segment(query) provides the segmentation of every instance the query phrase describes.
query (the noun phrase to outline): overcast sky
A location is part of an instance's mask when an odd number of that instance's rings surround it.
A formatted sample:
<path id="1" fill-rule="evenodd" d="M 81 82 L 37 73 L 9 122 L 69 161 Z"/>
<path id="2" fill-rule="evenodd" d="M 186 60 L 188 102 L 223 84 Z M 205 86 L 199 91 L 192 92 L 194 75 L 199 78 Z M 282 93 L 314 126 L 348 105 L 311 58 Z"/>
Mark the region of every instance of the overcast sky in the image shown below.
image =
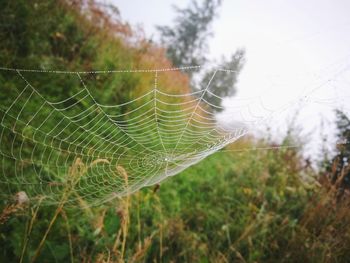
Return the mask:
<path id="1" fill-rule="evenodd" d="M 249 120 L 250 116 L 263 115 L 268 113 L 267 109 L 275 111 L 274 117 L 269 124 L 274 127 L 283 128 L 287 119 L 298 109 L 300 114 L 298 120 L 305 133 L 310 133 L 310 146 L 313 150 L 320 146 L 320 131 L 319 127 L 321 120 L 325 121 L 327 129 L 323 131 L 332 138 L 333 109 L 335 105 L 349 113 L 349 107 L 344 104 L 350 101 L 350 0 L 291 0 L 287 1 L 275 0 L 237 0 L 233 1 L 223 0 L 218 17 L 214 22 L 212 28 L 215 36 L 209 41 L 210 47 L 210 57 L 213 59 L 231 55 L 238 48 L 245 48 L 247 61 L 242 72 L 239 77 L 238 94 L 234 99 L 226 101 L 226 105 L 237 105 L 249 97 L 251 105 L 243 118 Z M 119 9 L 123 18 L 132 25 L 141 25 L 144 29 L 147 36 L 157 40 L 157 32 L 154 25 L 170 25 L 175 15 L 171 5 L 175 4 L 181 7 L 187 6 L 189 1 L 157 0 L 111 0 Z M 228 110 L 224 118 L 231 118 Z M 284 106 L 288 106 L 285 111 L 281 110 Z"/>

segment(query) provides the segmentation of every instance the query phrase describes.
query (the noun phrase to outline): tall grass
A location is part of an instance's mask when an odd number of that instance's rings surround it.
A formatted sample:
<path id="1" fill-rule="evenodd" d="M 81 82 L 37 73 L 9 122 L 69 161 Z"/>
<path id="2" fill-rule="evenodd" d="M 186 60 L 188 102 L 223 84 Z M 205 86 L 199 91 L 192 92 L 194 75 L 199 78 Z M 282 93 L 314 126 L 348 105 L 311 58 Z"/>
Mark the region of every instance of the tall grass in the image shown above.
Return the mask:
<path id="1" fill-rule="evenodd" d="M 346 191 L 339 197 L 339 184 L 331 182 L 327 177 L 319 182 L 308 183 L 299 175 L 310 176 L 309 180 L 315 180 L 315 173 L 306 168 L 303 160 L 297 150 L 288 148 L 276 150 L 217 153 L 179 175 L 168 180 L 159 187 L 144 189 L 135 194 L 111 201 L 100 207 L 87 207 L 82 201 L 80 207 L 63 209 L 64 201 L 51 211 L 54 215 L 50 221 L 45 221 L 49 214 L 47 208 L 36 206 L 28 216 L 13 213 L 2 226 L 13 230 L 6 240 L 16 240 L 18 232 L 14 225 L 29 223 L 20 239 L 27 240 L 18 250 L 12 245 L 2 245 L 5 251 L 15 251 L 14 257 L 19 259 L 23 262 L 48 260 L 82 262 L 327 262 L 348 262 L 350 242 L 350 219 L 349 198 Z M 81 177 L 88 166 L 77 161 L 70 170 Z M 124 179 L 126 188 L 128 184 L 128 175 L 122 167 L 116 167 L 116 172 Z"/>

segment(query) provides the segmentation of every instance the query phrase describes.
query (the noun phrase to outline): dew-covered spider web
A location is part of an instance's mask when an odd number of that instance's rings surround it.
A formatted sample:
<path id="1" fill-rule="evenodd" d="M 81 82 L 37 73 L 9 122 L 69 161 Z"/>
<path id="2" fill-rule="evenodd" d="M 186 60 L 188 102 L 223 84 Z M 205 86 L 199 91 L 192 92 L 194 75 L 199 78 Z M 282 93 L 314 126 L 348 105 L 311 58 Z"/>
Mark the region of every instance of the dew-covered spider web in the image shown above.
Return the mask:
<path id="1" fill-rule="evenodd" d="M 236 121 L 229 125 L 224 125 L 218 121 L 216 111 L 224 109 L 222 98 L 211 91 L 211 81 L 221 73 L 236 74 L 232 71 L 217 69 L 206 85 L 196 90 L 184 89 L 185 83 L 171 76 L 176 72 L 196 69 L 196 67 L 170 69 L 109 71 L 78 72 L 12 69 L 1 69 L 2 101 L 0 117 L 0 143 L 1 167 L 0 182 L 9 190 L 2 197 L 11 195 L 24 190 L 30 198 L 44 197 L 47 204 L 59 203 L 65 193 L 68 197 L 66 203 L 83 202 L 89 205 L 97 205 L 117 197 L 131 193 L 145 186 L 157 184 L 168 177 L 176 175 L 185 169 L 239 139 L 249 131 L 249 127 L 255 127 L 268 120 L 277 112 L 266 108 L 260 100 L 249 100 L 238 106 L 233 105 L 229 114 L 240 117 L 240 121 Z M 261 108 L 258 113 L 249 111 L 251 103 Z M 117 85 L 118 94 L 103 88 L 107 85 L 111 87 Z M 173 79 L 171 92 L 167 88 L 167 79 Z M 219 103 L 215 105 L 207 99 L 214 96 Z M 120 100 L 120 104 L 110 103 Z"/>

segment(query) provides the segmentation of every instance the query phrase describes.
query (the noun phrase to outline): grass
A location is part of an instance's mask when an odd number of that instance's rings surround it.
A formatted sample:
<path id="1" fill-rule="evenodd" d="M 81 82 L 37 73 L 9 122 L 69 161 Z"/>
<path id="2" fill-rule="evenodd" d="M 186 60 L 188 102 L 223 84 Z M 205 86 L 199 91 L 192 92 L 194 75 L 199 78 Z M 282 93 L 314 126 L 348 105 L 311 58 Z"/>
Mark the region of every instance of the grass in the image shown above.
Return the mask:
<path id="1" fill-rule="evenodd" d="M 250 151 L 227 153 L 217 153 L 165 182 L 160 187 L 146 188 L 132 195 L 109 202 L 100 207 L 87 208 L 82 201 L 80 207 L 71 207 L 64 209 L 64 201 L 56 207 L 41 207 L 37 204 L 26 208 L 32 213 L 14 213 L 9 215 L 0 230 L 9 229 L 9 235 L 1 237 L 2 260 L 9 255 L 23 262 L 59 262 L 63 261 L 80 262 L 345 262 L 349 255 L 350 239 L 349 222 L 350 214 L 348 198 L 339 199 L 337 184 L 332 184 L 325 179 L 322 185 L 316 183 L 308 184 L 301 177 L 309 176 L 309 180 L 314 180 L 315 173 L 304 167 L 303 159 L 295 149 L 281 149 L 265 151 Z M 71 171 L 82 177 L 87 166 L 76 162 Z M 122 167 L 116 167 L 119 174 L 128 186 L 128 175 Z M 14 245 L 17 239 L 26 240 L 18 244 Z M 50 214 L 54 216 L 47 222 Z M 23 228 L 17 226 L 23 223 Z"/>

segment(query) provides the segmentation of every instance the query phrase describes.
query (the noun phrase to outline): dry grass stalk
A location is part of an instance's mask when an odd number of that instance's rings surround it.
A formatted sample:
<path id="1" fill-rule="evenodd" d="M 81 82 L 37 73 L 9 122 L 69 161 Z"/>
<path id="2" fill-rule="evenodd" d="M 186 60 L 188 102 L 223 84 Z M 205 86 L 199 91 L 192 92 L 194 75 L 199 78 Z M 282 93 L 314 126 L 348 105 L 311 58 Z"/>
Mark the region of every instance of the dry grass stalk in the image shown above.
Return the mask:
<path id="1" fill-rule="evenodd" d="M 40 197 L 38 201 L 38 203 L 36 208 L 33 213 L 33 211 L 32 210 L 32 214 L 30 222 L 27 228 L 26 229 L 26 233 L 25 233 L 23 245 L 20 259 L 20 263 L 23 262 L 24 255 L 27 247 L 30 235 L 35 221 L 40 207 L 42 200 L 43 202 L 44 197 Z"/>
<path id="2" fill-rule="evenodd" d="M 96 165 L 101 163 L 110 164 L 110 162 L 106 159 L 97 159 L 95 160 L 90 164 L 88 168 L 90 168 Z"/>
<path id="3" fill-rule="evenodd" d="M 107 210 L 106 208 L 101 211 L 103 212 L 99 212 L 97 217 L 93 220 L 93 226 L 95 230 L 94 233 L 96 235 L 100 234 L 103 231 L 104 227 L 104 221 Z"/>
<path id="4" fill-rule="evenodd" d="M 22 209 L 16 204 L 10 204 L 12 205 L 7 205 L 3 210 L 0 215 L 0 224 L 3 224 L 7 222 L 11 215 L 15 213 L 20 209 Z"/>
<path id="5" fill-rule="evenodd" d="M 64 194 L 55 212 L 53 217 L 50 222 L 48 228 L 47 228 L 45 233 L 39 244 L 38 248 L 37 248 L 33 257 L 31 261 L 32 263 L 36 261 L 37 258 L 40 254 L 42 248 L 51 229 L 59 214 L 60 213 L 61 213 L 63 207 L 67 199 L 67 195 L 65 194 Z"/>
<path id="6" fill-rule="evenodd" d="M 3 210 L 0 215 L 0 224 L 3 224 L 8 221 L 8 220 L 11 216 L 12 215 L 18 212 L 23 211 L 26 206 L 27 208 L 28 202 L 29 204 L 29 199 L 27 195 L 24 191 L 19 191 L 14 197 L 14 199 L 15 203 L 7 205 Z"/>
<path id="7" fill-rule="evenodd" d="M 115 255 L 119 254 L 119 258 L 122 263 L 124 257 L 127 237 L 129 224 L 130 222 L 129 210 L 130 204 L 130 196 L 127 192 L 126 198 L 121 199 L 121 204 L 118 209 L 117 213 L 120 219 L 121 224 L 121 228 L 119 229 L 113 246 L 112 251 Z M 124 186 L 126 191 L 128 191 L 128 175 L 125 169 L 121 166 L 116 166 L 117 173 L 123 177 L 125 182 Z M 121 249 L 120 254 L 117 250 L 120 245 L 121 243 Z M 122 237 L 122 240 L 119 239 Z"/>
<path id="8" fill-rule="evenodd" d="M 159 230 L 159 255 L 160 261 L 163 257 L 163 252 L 164 254 L 163 247 L 163 227 L 162 223 L 160 223 L 158 224 Z M 161 222 L 163 222 L 162 204 L 161 203 L 159 196 L 157 195 L 155 191 L 153 191 L 153 198 L 156 200 L 157 204 L 158 205 L 154 206 L 155 210 L 157 211 L 161 218 Z"/>
<path id="9" fill-rule="evenodd" d="M 61 213 L 62 217 L 65 221 L 68 235 L 68 239 L 70 252 L 70 258 L 72 263 L 74 262 L 73 249 L 72 243 L 72 239 L 71 234 L 70 227 L 67 215 L 65 211 L 63 210 L 61 210 Z"/>
<path id="10" fill-rule="evenodd" d="M 137 250 L 135 253 L 132 257 L 130 261 L 130 263 L 138 262 L 143 259 L 146 254 L 146 253 L 152 242 L 153 235 L 145 239 L 143 244 L 140 248 L 139 246 Z"/>
<path id="11" fill-rule="evenodd" d="M 80 158 L 77 158 L 72 166 L 70 167 L 68 175 L 67 185 L 64 191 L 61 199 L 55 212 L 53 217 L 50 222 L 46 231 L 37 248 L 31 261 L 32 263 L 36 261 L 37 258 L 40 254 L 42 248 L 50 231 L 58 216 L 61 212 L 69 196 L 72 192 L 74 190 L 74 186 L 76 185 L 83 174 L 86 173 L 87 168 L 81 160 Z"/>

